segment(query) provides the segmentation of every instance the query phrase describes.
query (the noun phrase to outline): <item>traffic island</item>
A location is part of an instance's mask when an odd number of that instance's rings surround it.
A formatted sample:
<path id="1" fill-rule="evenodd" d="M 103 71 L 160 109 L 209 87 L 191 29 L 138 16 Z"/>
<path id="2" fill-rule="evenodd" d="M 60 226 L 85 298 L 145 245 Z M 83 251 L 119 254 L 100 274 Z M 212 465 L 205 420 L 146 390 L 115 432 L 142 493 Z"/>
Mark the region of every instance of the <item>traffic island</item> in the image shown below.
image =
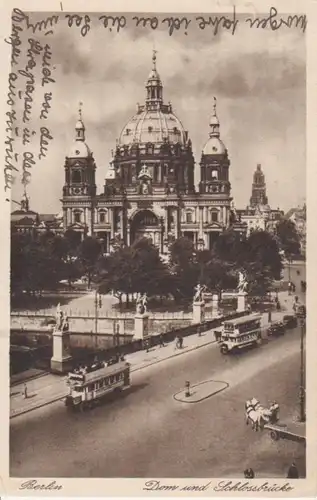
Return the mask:
<path id="1" fill-rule="evenodd" d="M 187 381 L 185 388 L 181 391 L 173 395 L 174 399 L 179 402 L 190 403 L 197 403 L 202 401 L 212 396 L 213 396 L 229 387 L 228 383 L 222 381 L 208 380 L 191 386 Z"/>

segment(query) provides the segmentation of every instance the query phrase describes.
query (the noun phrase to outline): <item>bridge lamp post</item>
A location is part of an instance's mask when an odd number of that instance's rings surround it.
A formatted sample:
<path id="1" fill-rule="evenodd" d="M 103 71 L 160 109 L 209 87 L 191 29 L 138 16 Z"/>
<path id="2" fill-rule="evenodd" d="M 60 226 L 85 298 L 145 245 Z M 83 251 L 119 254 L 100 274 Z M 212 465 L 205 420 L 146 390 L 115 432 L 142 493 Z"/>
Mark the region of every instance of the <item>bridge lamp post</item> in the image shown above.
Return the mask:
<path id="1" fill-rule="evenodd" d="M 304 337 L 306 324 L 305 317 L 305 313 L 301 311 L 300 322 L 301 333 L 300 340 L 300 390 L 299 394 L 300 412 L 300 419 L 299 417 L 300 422 L 306 422 L 305 401 L 305 370 L 304 347 Z"/>
<path id="2" fill-rule="evenodd" d="M 98 342 L 98 308 L 100 309 L 102 305 L 102 299 L 100 293 L 99 295 L 97 290 L 96 289 L 94 302 L 95 308 L 95 345 L 97 348 Z"/>

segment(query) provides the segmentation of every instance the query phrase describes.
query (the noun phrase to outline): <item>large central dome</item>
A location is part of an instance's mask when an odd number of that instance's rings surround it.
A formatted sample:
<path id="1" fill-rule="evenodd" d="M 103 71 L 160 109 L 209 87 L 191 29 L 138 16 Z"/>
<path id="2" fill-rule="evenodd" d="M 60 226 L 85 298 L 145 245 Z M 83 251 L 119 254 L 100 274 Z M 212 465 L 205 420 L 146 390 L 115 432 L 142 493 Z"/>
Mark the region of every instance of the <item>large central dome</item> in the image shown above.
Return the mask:
<path id="1" fill-rule="evenodd" d="M 154 144 L 168 142 L 174 144 L 178 143 L 185 146 L 187 139 L 187 135 L 181 122 L 173 113 L 171 104 L 165 105 L 163 102 L 163 97 L 162 93 L 163 89 L 160 77 L 156 69 L 156 57 L 154 51 L 153 58 L 153 67 L 146 84 L 147 94 L 145 105 L 139 106 L 137 112 L 128 122 L 124 127 L 119 138 L 119 146 L 131 145 L 135 143 L 141 144 L 148 143 Z"/>

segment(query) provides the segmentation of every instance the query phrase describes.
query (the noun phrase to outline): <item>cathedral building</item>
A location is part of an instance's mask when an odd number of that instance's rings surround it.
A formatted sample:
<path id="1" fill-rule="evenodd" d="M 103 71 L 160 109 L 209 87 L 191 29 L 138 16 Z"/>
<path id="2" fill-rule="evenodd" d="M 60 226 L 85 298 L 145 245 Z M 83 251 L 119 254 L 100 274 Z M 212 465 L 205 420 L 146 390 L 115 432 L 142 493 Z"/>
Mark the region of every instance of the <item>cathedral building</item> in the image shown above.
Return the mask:
<path id="1" fill-rule="evenodd" d="M 98 194 L 95 177 L 97 167 L 92 153 L 86 141 L 86 132 L 81 112 L 75 127 L 75 140 L 65 160 L 65 180 L 62 199 L 63 221 L 64 231 L 71 229 L 77 232 L 81 239 L 85 235 L 94 235 L 102 241 L 105 252 L 109 252 L 120 242 L 130 245 L 140 237 L 149 237 L 162 253 L 166 253 L 170 242 L 174 239 L 184 236 L 190 239 L 198 249 L 210 249 L 217 236 L 230 225 L 231 203 L 229 173 L 230 163 L 227 150 L 220 137 L 220 128 L 215 99 L 210 124 L 209 136 L 203 148 L 199 166 L 195 166 L 191 142 L 188 132 L 174 113 L 171 103 L 165 104 L 163 97 L 163 85 L 156 66 L 156 55 L 154 51 L 152 61 L 153 65 L 145 86 L 145 103 L 137 106 L 136 112 L 123 128 L 119 136 L 106 177 L 102 193 Z M 195 167 L 200 169 L 200 183 L 197 191 L 194 183 Z"/>

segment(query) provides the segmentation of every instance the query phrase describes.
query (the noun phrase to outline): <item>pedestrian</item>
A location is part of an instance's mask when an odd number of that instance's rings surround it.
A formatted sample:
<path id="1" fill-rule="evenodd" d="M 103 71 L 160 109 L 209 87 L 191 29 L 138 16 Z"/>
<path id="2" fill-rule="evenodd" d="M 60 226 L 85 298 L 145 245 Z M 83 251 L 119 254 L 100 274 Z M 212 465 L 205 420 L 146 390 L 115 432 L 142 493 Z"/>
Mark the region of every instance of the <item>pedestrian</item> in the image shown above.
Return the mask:
<path id="1" fill-rule="evenodd" d="M 28 397 L 27 386 L 24 382 L 24 388 L 23 392 L 24 396 L 24 399 L 27 399 Z"/>
<path id="2" fill-rule="evenodd" d="M 297 467 L 295 463 L 296 462 L 292 462 L 291 466 L 289 468 L 287 476 L 288 479 L 294 479 L 299 478 L 299 475 Z"/>
<path id="3" fill-rule="evenodd" d="M 180 334 L 179 339 L 179 348 L 182 349 L 183 347 L 183 338 Z"/>
<path id="4" fill-rule="evenodd" d="M 159 342 L 160 348 L 163 347 L 165 347 L 164 341 L 164 337 L 163 334 L 160 334 L 159 338 Z"/>
<path id="5" fill-rule="evenodd" d="M 281 310 L 281 305 L 279 299 L 276 304 L 276 308 L 278 312 L 279 311 Z"/>
<path id="6" fill-rule="evenodd" d="M 149 344 L 149 340 L 147 340 L 149 339 L 145 340 L 145 345 L 146 351 L 148 354 L 150 346 Z"/>
<path id="7" fill-rule="evenodd" d="M 244 470 L 244 475 L 246 479 L 253 479 L 255 476 L 254 472 L 252 468 L 247 468 L 249 469 Z"/>

